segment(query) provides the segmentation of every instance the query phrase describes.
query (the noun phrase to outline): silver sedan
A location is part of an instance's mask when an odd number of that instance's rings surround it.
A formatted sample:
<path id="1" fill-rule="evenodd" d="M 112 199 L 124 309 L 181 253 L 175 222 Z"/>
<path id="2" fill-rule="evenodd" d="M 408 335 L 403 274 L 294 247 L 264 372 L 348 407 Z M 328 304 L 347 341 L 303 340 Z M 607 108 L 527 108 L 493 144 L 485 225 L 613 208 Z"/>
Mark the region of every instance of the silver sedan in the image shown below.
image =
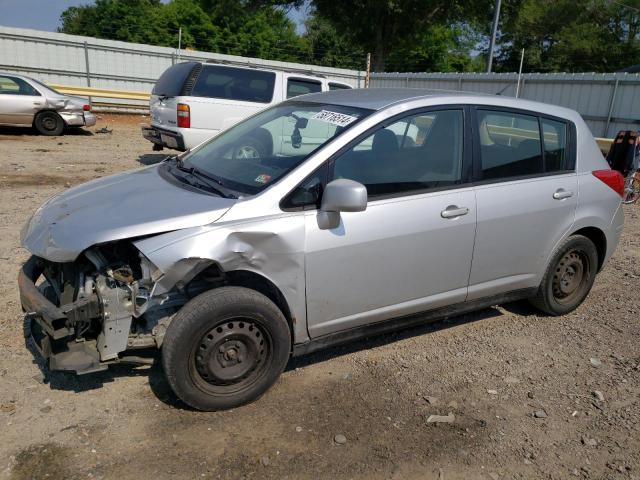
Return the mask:
<path id="1" fill-rule="evenodd" d="M 61 135 L 66 127 L 95 126 L 96 119 L 87 100 L 59 93 L 52 88 L 32 78 L 11 73 L 0 72 L 0 126 L 34 127 L 42 135 Z"/>

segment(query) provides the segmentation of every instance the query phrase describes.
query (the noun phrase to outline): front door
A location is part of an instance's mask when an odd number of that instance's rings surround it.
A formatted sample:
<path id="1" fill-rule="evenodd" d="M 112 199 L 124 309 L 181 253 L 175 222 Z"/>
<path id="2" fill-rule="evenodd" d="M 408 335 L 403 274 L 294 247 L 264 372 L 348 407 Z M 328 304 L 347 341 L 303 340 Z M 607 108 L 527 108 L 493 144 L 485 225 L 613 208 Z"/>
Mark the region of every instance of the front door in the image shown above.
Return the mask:
<path id="1" fill-rule="evenodd" d="M 0 76 L 0 123 L 16 125 L 32 125 L 35 113 L 44 106 L 45 100 L 34 87 L 21 78 L 9 76 Z"/>
<path id="2" fill-rule="evenodd" d="M 469 300 L 521 289 L 537 287 L 551 252 L 573 223 L 577 201 L 578 188 L 570 126 L 565 121 L 516 111 L 503 111 L 478 107 L 475 115 L 477 152 L 476 167 L 477 230 L 469 290 Z"/>
<path id="3" fill-rule="evenodd" d="M 365 212 L 341 213 L 341 223 L 337 228 L 326 230 L 319 229 L 316 211 L 306 212 L 306 264 L 307 314 L 309 333 L 312 338 L 343 330 L 464 301 L 466 296 L 474 242 L 476 216 L 475 193 L 467 183 L 466 168 L 470 153 L 465 146 L 464 108 L 449 108 L 407 115 L 361 140 L 331 162 L 329 168 L 329 179 L 348 178 L 364 184 L 368 189 L 369 202 Z"/>

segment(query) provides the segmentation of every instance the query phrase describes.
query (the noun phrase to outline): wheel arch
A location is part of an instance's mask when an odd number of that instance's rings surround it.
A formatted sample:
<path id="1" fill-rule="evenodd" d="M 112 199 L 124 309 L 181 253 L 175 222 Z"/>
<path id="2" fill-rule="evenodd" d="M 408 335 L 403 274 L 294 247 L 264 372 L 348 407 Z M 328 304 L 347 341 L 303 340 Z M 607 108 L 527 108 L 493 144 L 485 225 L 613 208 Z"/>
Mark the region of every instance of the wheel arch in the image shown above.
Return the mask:
<path id="1" fill-rule="evenodd" d="M 62 115 L 60 115 L 58 111 L 52 108 L 44 108 L 34 113 L 32 123 L 32 127 L 36 128 L 35 127 L 35 124 L 37 117 L 43 113 L 50 112 L 55 114 L 59 116 L 61 119 L 63 123 L 65 128 L 68 127 L 67 123 Z"/>
<path id="2" fill-rule="evenodd" d="M 595 245 L 598 256 L 598 271 L 600 271 L 604 263 L 607 250 L 607 239 L 605 233 L 600 228 L 592 226 L 584 227 L 571 233 L 571 236 L 577 235 L 581 235 L 592 241 Z"/>
<path id="3" fill-rule="evenodd" d="M 215 263 L 199 272 L 189 283 L 208 278 L 220 279 L 212 283 L 209 290 L 225 286 L 236 286 L 250 289 L 262 294 L 274 303 L 283 314 L 288 324 L 292 340 L 292 344 L 295 343 L 295 336 L 294 325 L 296 322 L 291 309 L 284 295 L 274 282 L 262 275 L 253 271 L 240 269 L 238 270 L 224 271 Z"/>

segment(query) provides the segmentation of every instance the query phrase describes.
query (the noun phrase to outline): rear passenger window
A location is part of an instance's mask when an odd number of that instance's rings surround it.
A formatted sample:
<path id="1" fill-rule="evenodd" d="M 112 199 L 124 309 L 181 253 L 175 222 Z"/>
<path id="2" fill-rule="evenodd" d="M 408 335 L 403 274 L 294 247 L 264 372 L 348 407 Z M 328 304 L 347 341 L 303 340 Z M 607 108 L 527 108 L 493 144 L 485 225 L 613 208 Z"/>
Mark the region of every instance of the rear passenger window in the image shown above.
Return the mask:
<path id="1" fill-rule="evenodd" d="M 543 135 L 545 166 L 545 171 L 548 172 L 567 170 L 567 127 L 565 123 L 542 118 L 541 123 Z"/>
<path id="2" fill-rule="evenodd" d="M 264 103 L 272 102 L 275 82 L 275 73 L 271 72 L 222 66 L 204 66 L 193 88 L 191 96 L 205 97 Z"/>
<path id="3" fill-rule="evenodd" d="M 287 84 L 287 98 L 291 98 L 293 97 L 310 93 L 321 92 L 321 83 L 317 81 L 301 79 L 297 79 L 289 78 Z"/>
<path id="4" fill-rule="evenodd" d="M 348 178 L 359 182 L 367 187 L 369 198 L 386 195 L 391 195 L 453 185 L 461 183 L 462 177 L 463 142 L 463 115 L 461 110 L 442 110 L 409 116 L 395 122 L 388 126 L 377 131 L 334 160 L 333 171 L 333 178 Z"/>
<path id="5" fill-rule="evenodd" d="M 512 113 L 478 110 L 478 128 L 480 143 L 480 155 L 482 175 L 482 180 L 497 179 L 537 174 L 542 174 L 544 170 L 539 126 L 537 117 Z"/>

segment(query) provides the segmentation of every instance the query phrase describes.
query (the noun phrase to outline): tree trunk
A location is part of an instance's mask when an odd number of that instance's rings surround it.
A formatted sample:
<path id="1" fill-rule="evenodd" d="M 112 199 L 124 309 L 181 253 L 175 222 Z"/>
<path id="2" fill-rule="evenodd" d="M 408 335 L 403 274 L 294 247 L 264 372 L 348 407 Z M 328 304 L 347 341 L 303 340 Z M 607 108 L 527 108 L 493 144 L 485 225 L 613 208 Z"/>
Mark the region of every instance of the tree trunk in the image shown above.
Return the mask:
<path id="1" fill-rule="evenodd" d="M 386 54 L 385 43 L 383 35 L 384 26 L 380 24 L 376 31 L 376 35 L 375 42 L 374 51 L 372 55 L 372 71 L 377 72 L 384 72 L 386 64 Z"/>

